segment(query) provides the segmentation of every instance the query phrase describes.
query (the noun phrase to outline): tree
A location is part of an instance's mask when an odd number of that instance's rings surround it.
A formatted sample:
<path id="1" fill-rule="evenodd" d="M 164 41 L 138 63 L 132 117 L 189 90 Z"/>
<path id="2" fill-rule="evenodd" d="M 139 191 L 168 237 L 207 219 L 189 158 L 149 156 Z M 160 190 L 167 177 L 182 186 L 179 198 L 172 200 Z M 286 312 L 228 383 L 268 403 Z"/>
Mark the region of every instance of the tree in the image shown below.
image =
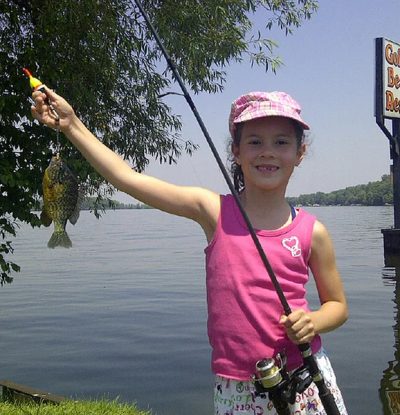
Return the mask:
<path id="1" fill-rule="evenodd" d="M 140 171 L 144 169 L 150 155 L 162 162 L 175 163 L 183 151 L 191 153 L 197 146 L 180 136 L 181 122 L 178 114 L 174 114 L 163 97 L 174 90 L 173 79 L 133 0 L 3 0 L 0 5 L 0 127 L 0 234 L 3 242 L 0 246 L 1 284 L 11 280 L 11 270 L 18 271 L 18 266 L 7 259 L 6 255 L 13 250 L 10 238 L 16 235 L 18 221 L 26 222 L 34 226 L 40 226 L 38 217 L 32 210 L 41 195 L 41 177 L 52 153 L 58 151 L 92 194 L 111 195 L 114 190 L 100 178 L 64 138 L 32 121 L 27 97 L 30 93 L 27 81 L 23 77 L 21 69 L 25 66 L 70 101 L 78 114 L 92 131 L 107 145 L 120 154 Z M 223 89 L 226 74 L 224 69 L 231 63 L 248 57 L 251 64 L 264 65 L 274 71 L 281 61 L 273 53 L 274 43 L 264 37 L 265 32 L 275 25 L 289 34 L 318 9 L 316 0 L 201 0 L 144 0 L 144 5 L 185 81 L 195 92 L 204 91 L 215 93 Z M 258 31 L 252 25 L 252 15 L 261 11 L 266 11 L 265 26 Z"/>
<path id="2" fill-rule="evenodd" d="M 324 205 L 342 205 L 347 206 L 357 204 L 357 205 L 378 206 L 393 203 L 393 191 L 391 179 L 390 175 L 383 175 L 380 181 L 372 182 L 366 184 L 349 187 L 328 193 L 317 192 L 313 194 L 301 195 L 298 197 L 292 197 L 287 200 L 293 205 L 299 205 L 312 206 L 313 204 Z"/>

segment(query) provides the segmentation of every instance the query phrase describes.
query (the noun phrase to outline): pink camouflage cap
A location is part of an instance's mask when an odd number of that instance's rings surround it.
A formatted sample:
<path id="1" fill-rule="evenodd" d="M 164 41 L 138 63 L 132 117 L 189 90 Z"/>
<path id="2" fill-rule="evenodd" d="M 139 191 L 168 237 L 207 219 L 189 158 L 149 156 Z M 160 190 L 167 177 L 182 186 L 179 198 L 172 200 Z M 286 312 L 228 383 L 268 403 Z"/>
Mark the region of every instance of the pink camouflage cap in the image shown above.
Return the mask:
<path id="1" fill-rule="evenodd" d="M 272 116 L 280 116 L 290 118 L 298 122 L 304 129 L 309 130 L 309 126 L 303 121 L 300 115 L 301 111 L 300 105 L 289 95 L 283 92 L 276 91 L 272 92 L 251 92 L 241 96 L 232 103 L 229 119 L 229 129 L 232 137 L 234 137 L 235 125 L 236 124 L 258 118 Z"/>

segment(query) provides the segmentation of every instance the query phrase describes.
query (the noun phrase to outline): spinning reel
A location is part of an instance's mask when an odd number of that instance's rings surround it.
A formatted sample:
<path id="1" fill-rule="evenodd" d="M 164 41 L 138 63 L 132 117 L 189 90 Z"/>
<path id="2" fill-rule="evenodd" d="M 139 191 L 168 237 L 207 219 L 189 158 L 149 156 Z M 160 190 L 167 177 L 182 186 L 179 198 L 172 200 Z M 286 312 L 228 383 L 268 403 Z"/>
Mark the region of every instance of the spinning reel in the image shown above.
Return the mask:
<path id="1" fill-rule="evenodd" d="M 276 410 L 279 415 L 290 415 L 290 410 L 288 404 L 294 404 L 295 402 L 297 393 L 303 393 L 309 387 L 313 380 L 306 366 L 302 366 L 289 374 L 286 368 L 286 364 L 287 360 L 285 354 L 279 354 L 274 358 L 265 358 L 256 362 L 256 372 L 253 378 L 256 391 L 256 395 L 265 397 L 267 393 Z"/>

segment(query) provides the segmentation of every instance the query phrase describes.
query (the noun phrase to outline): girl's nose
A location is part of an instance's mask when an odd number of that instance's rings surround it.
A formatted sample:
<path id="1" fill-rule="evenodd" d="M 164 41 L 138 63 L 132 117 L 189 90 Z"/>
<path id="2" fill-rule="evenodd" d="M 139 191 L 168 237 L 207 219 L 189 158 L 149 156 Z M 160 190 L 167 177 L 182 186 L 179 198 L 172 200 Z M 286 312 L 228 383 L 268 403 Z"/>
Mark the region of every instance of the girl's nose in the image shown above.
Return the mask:
<path id="1" fill-rule="evenodd" d="M 265 142 L 264 142 L 261 147 L 260 150 L 260 156 L 265 158 L 269 158 L 274 157 L 274 149 L 271 143 Z"/>

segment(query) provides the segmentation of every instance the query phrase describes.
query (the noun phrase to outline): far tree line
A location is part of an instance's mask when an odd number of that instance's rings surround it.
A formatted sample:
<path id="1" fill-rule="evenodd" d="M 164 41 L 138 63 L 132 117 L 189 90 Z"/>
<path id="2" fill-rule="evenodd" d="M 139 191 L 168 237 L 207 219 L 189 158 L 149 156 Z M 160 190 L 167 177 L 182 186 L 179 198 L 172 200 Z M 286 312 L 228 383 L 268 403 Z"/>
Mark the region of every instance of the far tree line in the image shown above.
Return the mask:
<path id="1" fill-rule="evenodd" d="M 361 205 L 366 206 L 381 206 L 393 204 L 393 187 L 390 175 L 383 175 L 380 181 L 368 182 L 370 183 L 345 188 L 327 193 L 321 192 L 310 194 L 303 194 L 297 197 L 289 197 L 288 202 L 296 206 L 311 206 L 315 205 L 326 206 L 330 206 L 334 205 L 339 206 Z M 100 201 L 96 198 L 92 197 L 88 197 L 83 200 L 82 210 L 94 210 L 96 206 L 102 210 L 113 209 L 147 209 L 151 207 L 141 203 L 125 204 L 121 202 L 107 198 Z"/>
<path id="2" fill-rule="evenodd" d="M 292 197 L 288 198 L 288 202 L 296 206 L 311 206 L 315 205 L 326 206 L 349 206 L 353 205 L 374 206 L 382 206 L 390 204 L 393 204 L 393 187 L 390 175 L 383 175 L 380 181 L 369 182 L 368 184 L 358 185 L 335 191 L 328 193 L 319 192 L 311 194 L 303 194 L 297 197 Z"/>

